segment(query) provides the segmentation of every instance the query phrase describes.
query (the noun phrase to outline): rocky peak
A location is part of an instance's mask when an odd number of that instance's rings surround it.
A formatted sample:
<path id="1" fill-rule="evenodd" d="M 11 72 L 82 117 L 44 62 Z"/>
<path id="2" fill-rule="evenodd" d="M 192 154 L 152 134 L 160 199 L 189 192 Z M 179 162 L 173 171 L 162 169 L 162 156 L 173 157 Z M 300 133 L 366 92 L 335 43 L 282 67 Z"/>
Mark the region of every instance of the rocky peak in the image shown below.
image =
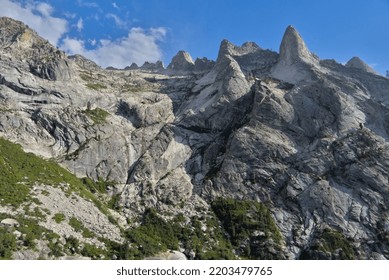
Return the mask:
<path id="1" fill-rule="evenodd" d="M 75 55 L 68 56 L 68 59 L 75 62 L 78 66 L 86 70 L 97 71 L 101 69 L 101 67 L 99 66 L 93 61 L 84 57 L 84 56 L 77 54 Z"/>
<path id="2" fill-rule="evenodd" d="M 303 80 L 310 80 L 312 73 L 312 67 L 318 66 L 319 58 L 315 55 L 310 52 L 301 36 L 293 26 L 288 26 L 285 32 L 280 46 L 280 50 L 278 62 L 272 69 L 272 77 L 291 83 L 297 83 Z"/>
<path id="3" fill-rule="evenodd" d="M 25 33 L 28 28 L 26 25 L 19 21 L 14 20 L 6 17 L 2 17 L 1 19 L 0 17 L 0 44 L 1 48 L 4 48 L 18 41 L 19 38 Z"/>
<path id="4" fill-rule="evenodd" d="M 253 53 L 258 51 L 262 49 L 254 42 L 245 42 L 239 49 L 241 54 Z"/>
<path id="5" fill-rule="evenodd" d="M 38 48 L 40 49 L 54 51 L 55 47 L 51 45 L 48 41 L 39 36 L 36 32 L 23 23 L 19 21 L 6 17 L 2 17 L 0 20 L 0 48 L 5 49 L 11 48 L 13 55 L 24 54 L 32 52 L 31 48 L 37 49 Z"/>
<path id="6" fill-rule="evenodd" d="M 301 36 L 293 26 L 288 26 L 285 32 L 281 43 L 280 50 L 280 60 L 284 61 L 287 64 L 292 64 L 298 61 L 302 61 L 310 63 L 316 59 L 308 49 L 304 41 Z"/>
<path id="7" fill-rule="evenodd" d="M 171 62 L 168 66 L 167 68 L 172 70 L 185 71 L 189 71 L 193 70 L 194 66 L 194 63 L 192 58 L 188 52 L 180 50 L 175 56 L 174 56 Z"/>
<path id="8" fill-rule="evenodd" d="M 129 66 L 125 67 L 125 70 L 134 70 L 139 69 L 139 66 L 135 63 L 133 63 Z"/>
<path id="9" fill-rule="evenodd" d="M 162 61 L 158 61 L 154 63 L 151 63 L 146 61 L 140 68 L 140 69 L 145 70 L 152 71 L 156 71 L 163 70 L 164 68 Z"/>
<path id="10" fill-rule="evenodd" d="M 218 54 L 218 56 L 217 60 L 219 60 L 227 55 L 231 55 L 233 52 L 233 50 L 236 46 L 227 40 L 225 39 L 221 42 Z"/>
<path id="11" fill-rule="evenodd" d="M 67 57 L 64 52 L 61 51 L 52 45 L 46 40 L 39 36 L 37 33 L 21 22 L 10 18 L 2 17 L 4 18 L 0 18 L 0 50 L 4 56 L 11 60 L 22 61 L 27 61 L 30 72 L 38 77 L 49 80 L 69 80 L 71 77 L 71 71 L 69 67 Z"/>
<path id="12" fill-rule="evenodd" d="M 348 67 L 352 68 L 356 68 L 370 73 L 377 74 L 377 72 L 367 64 L 358 57 L 353 57 L 347 62 L 345 66 Z"/>
<path id="13" fill-rule="evenodd" d="M 256 43 L 252 42 L 246 42 L 241 46 L 240 47 L 233 44 L 227 40 L 223 40 L 221 43 L 219 50 L 218 56 L 218 60 L 219 60 L 228 55 L 235 57 L 236 56 L 241 56 L 246 55 L 251 53 L 255 53 L 261 50 L 261 49 Z"/>
<path id="14" fill-rule="evenodd" d="M 211 70 L 215 64 L 215 61 L 207 59 L 208 58 L 202 57 L 204 58 L 197 58 L 195 62 L 195 71 L 202 72 Z"/>

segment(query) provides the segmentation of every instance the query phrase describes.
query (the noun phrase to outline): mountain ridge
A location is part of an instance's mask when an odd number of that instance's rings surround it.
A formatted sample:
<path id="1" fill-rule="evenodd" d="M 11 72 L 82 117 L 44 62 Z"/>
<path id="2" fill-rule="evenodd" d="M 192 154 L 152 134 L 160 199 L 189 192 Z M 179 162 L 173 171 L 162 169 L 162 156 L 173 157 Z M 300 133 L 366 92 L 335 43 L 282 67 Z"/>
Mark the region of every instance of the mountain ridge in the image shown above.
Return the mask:
<path id="1" fill-rule="evenodd" d="M 33 224 L 47 235 L 59 235 L 52 239 L 34 234 L 34 243 L 43 258 L 78 257 L 101 258 L 144 258 L 169 250 L 179 250 L 189 259 L 225 258 L 278 259 L 389 259 L 389 220 L 387 171 L 389 167 L 389 80 L 360 67 L 351 67 L 329 60 L 323 60 L 312 54 L 294 27 L 287 27 L 278 53 L 263 49 L 253 42 L 237 46 L 222 40 L 217 60 L 193 59 L 182 50 L 165 70 L 159 63 L 123 70 L 102 68 L 81 56 L 68 56 L 42 41 L 45 47 L 37 48 L 19 41 L 21 23 L 8 19 L 0 19 L 16 26 L 14 34 L 0 24 L 0 42 L 14 42 L 0 46 L 0 136 L 21 145 L 24 149 L 60 165 L 79 178 L 59 187 L 49 182 L 33 185 L 26 190 L 31 199 L 14 206 L 3 201 L 0 205 L 0 220 L 14 219 L 20 224 Z M 16 244 L 1 258 L 37 258 L 17 226 L 0 226 Z M 104 220 L 105 227 L 98 227 L 98 221 L 76 212 L 90 204 L 94 214 Z M 64 201 L 58 209 L 47 197 Z M 17 189 L 24 182 L 18 177 L 12 186 Z M 0 162 L 5 167 L 11 158 Z M 26 220 L 17 215 L 25 212 Z M 73 212 L 64 211 L 69 205 Z M 11 142 L 3 143 L 11 149 Z"/>

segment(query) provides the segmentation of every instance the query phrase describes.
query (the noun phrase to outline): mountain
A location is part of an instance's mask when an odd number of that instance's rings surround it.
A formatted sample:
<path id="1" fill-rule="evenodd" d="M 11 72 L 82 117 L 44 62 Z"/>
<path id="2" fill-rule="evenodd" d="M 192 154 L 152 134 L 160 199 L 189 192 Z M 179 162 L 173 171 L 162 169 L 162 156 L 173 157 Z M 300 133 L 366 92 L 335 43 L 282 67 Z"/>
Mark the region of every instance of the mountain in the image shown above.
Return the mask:
<path id="1" fill-rule="evenodd" d="M 187 52 L 180 51 L 165 70 L 161 62 L 128 67 L 123 70 L 102 68 L 82 56 L 69 56 L 52 46 L 24 24 L 8 18 L 0 18 L 0 223 L 0 258 L 33 259 L 72 259 L 89 258 L 96 259 L 171 258 L 165 253 L 174 250 L 174 256 L 190 259 L 389 259 L 389 186 L 387 174 L 389 169 L 389 80 L 356 63 L 340 64 L 333 60 L 322 60 L 310 51 L 295 27 L 287 27 L 278 53 L 264 49 L 251 41 L 238 47 L 226 40 L 222 41 L 216 62 L 201 57 L 194 61 Z"/>
<path id="2" fill-rule="evenodd" d="M 377 72 L 364 62 L 358 57 L 352 57 L 346 64 L 346 66 L 349 67 L 360 69 L 364 71 L 369 72 L 374 74 L 378 74 Z"/>

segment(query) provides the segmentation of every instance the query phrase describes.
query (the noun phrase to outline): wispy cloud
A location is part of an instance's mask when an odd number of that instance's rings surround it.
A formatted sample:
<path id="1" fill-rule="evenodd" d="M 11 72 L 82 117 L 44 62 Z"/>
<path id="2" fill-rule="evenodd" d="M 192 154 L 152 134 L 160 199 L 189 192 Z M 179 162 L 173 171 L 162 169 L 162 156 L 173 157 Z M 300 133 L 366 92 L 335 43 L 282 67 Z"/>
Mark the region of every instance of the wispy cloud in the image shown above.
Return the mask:
<path id="1" fill-rule="evenodd" d="M 83 20 L 81 17 L 77 22 L 76 27 L 79 32 L 81 32 L 84 26 L 83 21 Z"/>
<path id="2" fill-rule="evenodd" d="M 97 8 L 99 8 L 99 6 L 96 2 L 92 2 L 81 0 L 77 0 L 77 5 L 81 7 Z"/>
<path id="3" fill-rule="evenodd" d="M 147 30 L 140 28 L 132 28 L 129 32 L 127 36 L 113 41 L 109 40 L 100 40 L 97 48 L 90 50 L 85 47 L 85 41 L 67 37 L 63 41 L 61 48 L 67 52 L 73 54 L 80 54 L 94 61 L 103 67 L 112 66 L 119 68 L 123 68 L 134 62 L 141 66 L 145 61 L 154 62 L 162 59 L 162 52 L 158 43 L 165 38 L 167 32 L 166 28 L 159 27 Z"/>
<path id="4" fill-rule="evenodd" d="M 29 1 L 26 3 L 17 2 L 9 0 L 0 0 L 0 16 L 5 16 L 13 18 L 22 21 L 28 25 L 36 31 L 43 37 L 49 40 L 49 42 L 55 45 L 58 45 L 59 40 L 68 30 L 68 22 L 64 19 L 52 16 L 54 10 L 52 6 L 44 2 L 35 2 Z"/>
<path id="5" fill-rule="evenodd" d="M 124 29 L 127 29 L 129 26 L 130 25 L 128 21 L 121 19 L 119 16 L 112 13 L 108 13 L 106 16 L 106 18 L 111 19 L 113 19 L 117 27 Z"/>
<path id="6" fill-rule="evenodd" d="M 116 2 L 113 2 L 112 5 L 114 8 L 119 10 L 120 9 Z"/>

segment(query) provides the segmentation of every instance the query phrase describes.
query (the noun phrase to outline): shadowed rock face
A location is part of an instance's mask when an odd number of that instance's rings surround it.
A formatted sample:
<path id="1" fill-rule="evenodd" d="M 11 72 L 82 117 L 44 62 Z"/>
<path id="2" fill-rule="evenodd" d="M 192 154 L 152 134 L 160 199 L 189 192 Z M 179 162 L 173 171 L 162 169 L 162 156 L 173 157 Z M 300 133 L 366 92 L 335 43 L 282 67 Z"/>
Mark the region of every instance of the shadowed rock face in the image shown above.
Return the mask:
<path id="1" fill-rule="evenodd" d="M 79 56 L 68 57 L 46 42 L 22 23 L 2 18 L 0 25 L 0 136 L 22 145 L 25 150 L 56 161 L 78 176 L 113 182 L 106 193 L 115 198 L 115 210 L 111 211 L 120 222 L 119 227 L 128 228 L 127 220 L 136 221 L 146 209 L 154 208 L 168 220 L 180 214 L 187 221 L 201 216 L 205 222 L 212 213 L 211 205 L 218 197 L 257 201 L 266 204 L 281 236 L 279 247 L 261 231 L 256 231 L 240 245 L 254 249 L 265 247 L 276 256 L 293 259 L 302 258 L 330 259 L 349 258 L 372 259 L 389 258 L 389 186 L 387 178 L 389 167 L 389 80 L 376 74 L 358 59 L 353 59 L 345 66 L 333 61 L 322 61 L 310 52 L 295 28 L 288 27 L 282 40 L 279 54 L 249 42 L 237 47 L 226 40 L 221 43 L 217 61 L 213 62 L 203 58 L 193 62 L 188 53 L 180 51 L 165 70 L 161 63 L 132 66 L 130 70 L 104 70 L 91 61 Z M 39 200 L 49 209 L 54 209 L 53 199 L 62 199 L 61 205 L 68 205 L 76 213 L 66 215 L 66 219 L 76 216 L 98 235 L 120 242 L 120 228 L 112 225 L 98 209 L 92 207 L 89 214 L 78 213 L 76 209 L 87 209 L 91 203 L 77 196 L 78 202 L 64 195 L 61 189 L 49 185 L 47 198 L 39 193 Z M 73 233 L 71 227 L 64 227 L 62 232 L 50 218 L 43 225 L 61 235 Z M 182 248 L 187 257 L 195 258 L 197 253 L 189 248 Z M 0 204 L 0 213 L 12 211 L 8 206 Z M 98 225 L 102 220 L 105 225 L 100 234 Z M 208 225 L 200 223 L 206 233 Z"/>

